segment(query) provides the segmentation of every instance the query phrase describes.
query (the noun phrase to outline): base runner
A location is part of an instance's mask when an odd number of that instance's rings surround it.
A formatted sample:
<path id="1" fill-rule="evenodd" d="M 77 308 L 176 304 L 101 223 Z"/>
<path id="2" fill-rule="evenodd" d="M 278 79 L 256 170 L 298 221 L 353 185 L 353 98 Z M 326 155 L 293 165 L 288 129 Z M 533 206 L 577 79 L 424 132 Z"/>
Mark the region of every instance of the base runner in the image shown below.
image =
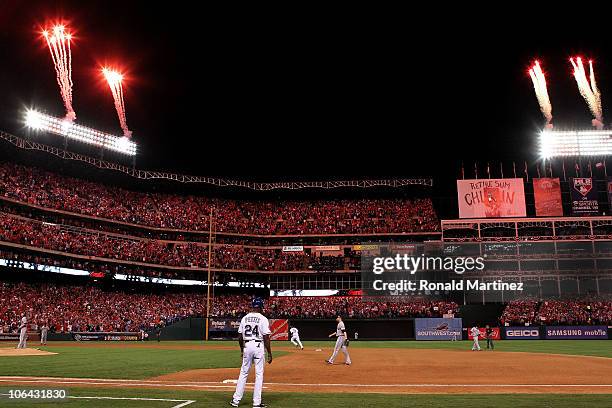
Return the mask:
<path id="1" fill-rule="evenodd" d="M 291 327 L 289 331 L 291 335 L 291 343 L 303 350 L 304 348 L 300 340 L 299 336 L 299 332 L 297 328 L 295 327 Z"/>
<path id="2" fill-rule="evenodd" d="M 229 403 L 233 407 L 238 407 L 243 396 L 245 387 L 251 366 L 255 365 L 255 380 L 253 396 L 253 408 L 263 408 L 268 407 L 261 400 L 263 384 L 264 364 L 265 353 L 264 348 L 267 353 L 267 363 L 272 364 L 272 356 L 270 340 L 270 333 L 269 322 L 267 318 L 261 314 L 263 307 L 263 300 L 259 298 L 254 298 L 252 302 L 252 311 L 242 318 L 238 331 L 238 339 L 241 351 L 242 359 L 242 364 L 240 374 L 232 401 Z"/>
<path id="3" fill-rule="evenodd" d="M 339 315 L 336 320 L 338 324 L 335 332 L 331 333 L 328 337 L 336 336 L 337 338 L 333 354 L 326 362 L 330 365 L 334 363 L 336 356 L 341 349 L 345 357 L 345 365 L 351 365 L 351 360 L 348 352 L 348 348 L 349 341 L 346 333 L 346 329 L 341 317 Z"/>
<path id="4" fill-rule="evenodd" d="M 479 342 L 480 330 L 475 326 L 471 328 L 470 332 L 473 337 L 473 341 L 472 351 L 480 351 L 481 349 L 479 345 Z"/>

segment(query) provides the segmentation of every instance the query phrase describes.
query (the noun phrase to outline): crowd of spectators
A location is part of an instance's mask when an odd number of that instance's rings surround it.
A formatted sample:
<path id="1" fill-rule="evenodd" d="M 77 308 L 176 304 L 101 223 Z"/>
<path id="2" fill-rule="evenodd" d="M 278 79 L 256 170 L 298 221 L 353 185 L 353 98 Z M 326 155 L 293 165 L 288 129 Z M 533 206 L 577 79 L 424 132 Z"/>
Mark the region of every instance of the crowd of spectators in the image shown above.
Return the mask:
<path id="1" fill-rule="evenodd" d="M 0 241 L 9 242 L 73 254 L 167 266 L 207 268 L 208 264 L 208 246 L 200 243 L 171 243 L 147 239 L 130 239 L 78 229 L 67 229 L 55 224 L 45 223 L 0 213 Z M 335 270 L 344 270 L 345 260 L 344 256 L 332 257 L 318 257 L 308 252 L 283 252 L 279 249 L 253 248 L 237 245 L 215 245 L 213 268 L 218 269 L 270 271 L 288 271 L 318 269 L 320 261 L 334 259 Z M 355 265 L 351 260 L 347 265 Z"/>
<path id="2" fill-rule="evenodd" d="M 261 201 L 236 200 L 137 192 L 63 176 L 35 168 L 8 163 L 0 163 L 0 196 L 43 207 L 146 226 L 197 231 L 208 231 L 210 209 L 214 208 L 214 223 L 216 232 L 225 232 L 266 235 L 293 234 L 336 234 L 430 232 L 439 230 L 439 223 L 430 199 L 353 199 L 293 201 L 289 200 Z"/>
<path id="3" fill-rule="evenodd" d="M 204 293 L 167 293 L 163 294 L 131 293 L 120 291 L 105 291 L 97 287 L 61 285 L 52 283 L 34 284 L 0 282 L 0 329 L 5 332 L 15 331 L 23 314 L 27 315 L 32 325 L 47 323 L 53 332 L 102 331 L 136 331 L 170 323 L 188 317 L 200 317 L 205 315 L 206 299 Z M 409 302 L 375 301 L 365 301 L 359 296 L 340 296 L 336 297 L 271 297 L 265 303 L 264 314 L 270 318 L 304 319 L 313 318 L 334 318 L 338 315 L 350 318 L 440 317 L 444 314 L 457 312 L 458 306 L 453 302 L 418 299 Z M 251 298 L 247 295 L 222 295 L 214 298 L 211 304 L 211 317 L 239 318 L 250 311 Z"/>
<path id="4" fill-rule="evenodd" d="M 5 332 L 14 332 L 18 327 L 22 314 L 28 316 L 32 328 L 47 323 L 52 332 L 107 331 L 133 331 L 146 330 L 160 324 L 164 325 L 190 316 L 201 315 L 202 309 L 202 298 L 187 293 L 179 294 L 174 293 L 162 295 L 105 291 L 95 287 L 69 286 L 50 284 L 37 285 L 0 282 L 0 327 Z"/>
<path id="5" fill-rule="evenodd" d="M 305 319 L 318 318 L 334 318 L 339 315 L 348 318 L 386 318 L 419 317 L 440 317 L 448 313 L 452 314 L 458 312 L 458 306 L 455 302 L 420 299 L 400 301 L 383 298 L 379 300 L 371 299 L 364 299 L 360 296 L 344 296 L 306 297 L 271 297 L 265 304 L 264 314 L 273 318 L 301 318 Z M 227 295 L 215 299 L 211 314 L 217 317 L 239 317 L 247 313 L 250 309 L 250 299 L 246 297 L 237 295 Z"/>
<path id="6" fill-rule="evenodd" d="M 586 298 L 566 299 L 553 299 L 545 300 L 540 302 L 535 300 L 517 300 L 509 302 L 506 306 L 500 320 L 501 325 L 505 325 L 509 326 L 516 325 L 573 325 L 608 324 L 612 323 L 612 300 L 607 298 L 587 297 Z"/>
<path id="7" fill-rule="evenodd" d="M 205 315 L 206 296 L 204 292 L 168 292 L 162 294 L 104 290 L 96 286 L 81 286 L 46 283 L 30 284 L 24 283 L 0 282 L 0 331 L 5 332 L 15 332 L 23 315 L 28 316 L 32 330 L 46 322 L 53 332 L 104 331 L 135 331 L 151 329 L 159 325 L 167 325 L 186 317 L 201 317 Z M 265 303 L 264 314 L 270 318 L 299 319 L 334 318 L 339 315 L 348 318 L 364 319 L 373 318 L 394 318 L 439 317 L 448 314 L 456 315 L 460 307 L 452 301 L 419 298 L 405 300 L 363 298 L 359 296 L 328 296 L 324 297 L 270 297 Z M 523 300 L 509 302 L 500 319 L 502 325 L 550 324 L 559 325 L 589 324 L 610 324 L 612 320 L 612 300 L 594 299 L 550 300 L 539 303 L 533 300 Z M 210 317 L 229 318 L 240 318 L 250 311 L 250 295 L 219 295 L 212 299 Z"/>
<path id="8" fill-rule="evenodd" d="M 538 301 L 530 299 L 524 300 L 516 300 L 508 302 L 504 310 L 500 319 L 501 326 L 508 325 L 506 326 L 519 325 L 521 326 L 534 324 L 538 305 Z"/>
<path id="9" fill-rule="evenodd" d="M 608 324 L 612 323 L 612 301 L 599 299 L 577 299 L 573 300 L 547 300 L 542 302 L 538 311 L 537 320 L 543 324 L 558 325 L 604 324 Z"/>

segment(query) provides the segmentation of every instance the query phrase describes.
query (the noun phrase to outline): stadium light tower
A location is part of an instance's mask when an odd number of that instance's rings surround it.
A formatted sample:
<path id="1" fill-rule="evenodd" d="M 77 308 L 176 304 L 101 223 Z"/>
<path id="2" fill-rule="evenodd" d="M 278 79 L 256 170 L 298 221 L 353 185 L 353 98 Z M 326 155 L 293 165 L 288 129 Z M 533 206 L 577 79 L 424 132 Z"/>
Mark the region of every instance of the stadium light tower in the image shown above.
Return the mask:
<path id="1" fill-rule="evenodd" d="M 551 159 L 557 157 L 572 157 L 607 156 L 612 155 L 612 130 L 587 130 L 561 131 L 549 129 L 544 129 L 540 134 L 539 138 L 540 150 L 540 156 L 545 159 Z"/>
<path id="2" fill-rule="evenodd" d="M 25 114 L 25 125 L 33 130 L 44 131 L 89 144 L 130 156 L 136 156 L 137 146 L 129 137 L 121 137 L 113 135 L 80 125 L 70 121 L 52 116 L 33 110 L 27 110 Z"/>

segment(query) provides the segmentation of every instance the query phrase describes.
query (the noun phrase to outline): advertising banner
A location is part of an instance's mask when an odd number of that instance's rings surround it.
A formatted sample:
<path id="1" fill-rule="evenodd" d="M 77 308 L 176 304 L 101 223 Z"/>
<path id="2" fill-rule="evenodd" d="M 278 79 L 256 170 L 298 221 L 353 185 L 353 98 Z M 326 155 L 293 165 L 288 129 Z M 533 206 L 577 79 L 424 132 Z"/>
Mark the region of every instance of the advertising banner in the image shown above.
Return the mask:
<path id="1" fill-rule="evenodd" d="M 540 338 L 540 331 L 539 327 L 517 326 L 519 327 L 504 327 L 504 334 L 506 340 L 536 340 Z"/>
<path id="2" fill-rule="evenodd" d="M 271 336 L 271 340 L 289 340 L 288 333 L 288 319 L 270 319 L 270 329 L 272 333 Z"/>
<path id="3" fill-rule="evenodd" d="M 240 319 L 233 319 L 215 318 L 211 318 L 209 322 L 209 332 L 237 332 L 240 324 Z"/>
<path id="4" fill-rule="evenodd" d="M 20 337 L 19 333 L 0 333 L 0 341 L 12 341 L 19 342 L 19 337 Z"/>
<path id="5" fill-rule="evenodd" d="M 535 202 L 536 216 L 546 216 L 550 217 L 559 216 L 563 216 L 563 212 L 561 190 L 559 178 L 533 178 L 533 185 Z"/>
<path id="6" fill-rule="evenodd" d="M 323 245 L 321 246 L 315 246 L 314 249 L 316 251 L 340 251 L 340 246 L 336 245 Z"/>
<path id="7" fill-rule="evenodd" d="M 352 249 L 355 251 L 374 251 L 379 249 L 379 245 L 377 244 L 355 244 Z"/>
<path id="8" fill-rule="evenodd" d="M 72 332 L 72 338 L 77 341 L 137 341 L 141 340 L 140 333 L 136 332 Z"/>
<path id="9" fill-rule="evenodd" d="M 501 338 L 500 335 L 500 329 L 497 327 L 492 327 L 493 332 L 492 333 L 491 338 L 495 340 L 499 340 Z M 486 332 L 486 328 L 480 328 L 479 326 L 480 335 L 479 339 L 485 339 Z M 470 328 L 468 328 L 468 339 L 473 341 L 473 337 L 470 332 Z"/>
<path id="10" fill-rule="evenodd" d="M 295 245 L 297 246 L 283 246 L 282 251 L 285 252 L 303 252 L 304 248 L 303 246 L 299 246 Z"/>
<path id="11" fill-rule="evenodd" d="M 570 188 L 572 204 L 572 215 L 597 215 L 599 212 L 599 207 L 597 193 L 592 178 L 570 178 Z"/>
<path id="12" fill-rule="evenodd" d="M 550 339 L 608 339 L 608 326 L 546 326 L 544 332 L 544 339 Z"/>
<path id="13" fill-rule="evenodd" d="M 513 178 L 511 179 L 477 179 L 457 180 L 457 184 L 459 211 L 459 218 L 465 218 L 506 217 L 522 217 L 526 216 L 525 196 L 523 182 L 523 178 Z"/>
<path id="14" fill-rule="evenodd" d="M 461 340 L 462 332 L 462 318 L 452 318 L 448 319 L 442 318 L 417 318 L 414 320 L 415 324 L 415 336 L 416 340 L 453 340 L 451 339 Z"/>

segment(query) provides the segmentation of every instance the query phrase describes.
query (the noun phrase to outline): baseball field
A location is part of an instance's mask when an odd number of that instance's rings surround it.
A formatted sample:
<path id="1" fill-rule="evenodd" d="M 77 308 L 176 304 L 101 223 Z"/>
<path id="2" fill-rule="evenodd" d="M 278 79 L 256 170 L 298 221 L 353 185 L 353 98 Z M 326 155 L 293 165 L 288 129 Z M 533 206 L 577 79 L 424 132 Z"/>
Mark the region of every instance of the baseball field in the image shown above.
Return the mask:
<path id="1" fill-rule="evenodd" d="M 612 407 L 612 341 L 555 341 L 497 341 L 495 351 L 471 352 L 471 342 L 399 342 L 353 342 L 350 347 L 352 366 L 344 366 L 340 356 L 334 366 L 324 364 L 333 347 L 332 342 L 305 342 L 305 350 L 295 350 L 289 342 L 273 342 L 274 360 L 265 370 L 264 401 L 272 407 L 354 407 L 385 406 L 469 407 L 480 406 L 513 407 L 549 406 L 560 407 Z M 240 355 L 234 342 L 187 342 L 91 343 L 57 342 L 45 347 L 30 348 L 21 356 L 8 345 L 0 345 L 0 406 L 71 407 L 207 407 L 228 406 L 240 366 Z M 7 394 L 15 390 L 63 389 L 67 391 L 68 398 L 60 400 L 11 399 Z M 241 406 L 250 406 L 251 395 L 247 392 Z"/>

